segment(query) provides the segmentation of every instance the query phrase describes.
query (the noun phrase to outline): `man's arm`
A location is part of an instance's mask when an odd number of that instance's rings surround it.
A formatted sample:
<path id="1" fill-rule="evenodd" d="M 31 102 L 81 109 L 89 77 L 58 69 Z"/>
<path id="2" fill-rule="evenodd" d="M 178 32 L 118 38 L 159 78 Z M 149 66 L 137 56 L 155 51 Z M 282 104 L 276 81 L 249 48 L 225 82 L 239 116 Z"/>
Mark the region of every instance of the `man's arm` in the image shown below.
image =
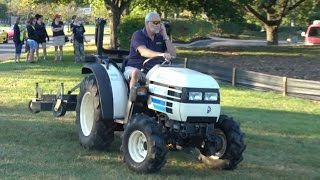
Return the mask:
<path id="1" fill-rule="evenodd" d="M 161 24 L 161 29 L 160 34 L 163 36 L 167 49 L 166 53 L 167 52 L 168 54 L 169 52 L 172 57 L 176 57 L 176 50 L 171 41 L 168 35 L 167 34 L 166 29 L 164 25 L 165 24 Z"/>
<path id="2" fill-rule="evenodd" d="M 141 55 L 142 56 L 148 58 L 156 57 L 157 56 L 161 56 L 163 53 L 155 51 L 153 51 L 149 49 L 144 45 L 139 45 L 141 46 L 138 46 L 137 50 Z"/>

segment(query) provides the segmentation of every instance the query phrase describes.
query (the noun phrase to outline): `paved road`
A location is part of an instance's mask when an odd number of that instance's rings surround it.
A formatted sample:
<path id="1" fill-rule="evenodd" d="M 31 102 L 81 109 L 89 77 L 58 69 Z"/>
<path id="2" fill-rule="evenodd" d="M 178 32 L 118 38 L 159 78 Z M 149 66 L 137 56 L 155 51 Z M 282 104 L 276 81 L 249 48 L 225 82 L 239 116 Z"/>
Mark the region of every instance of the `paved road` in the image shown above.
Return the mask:
<path id="1" fill-rule="evenodd" d="M 231 39 L 223 38 L 211 37 L 210 39 L 197 41 L 187 44 L 173 44 L 177 47 L 206 47 L 225 46 L 266 46 L 267 44 L 265 40 L 247 40 Z M 7 44 L 0 44 L 0 61 L 1 61 L 14 58 L 14 52 L 15 50 L 14 45 L 12 41 L 8 41 L 10 42 Z M 94 39 L 94 35 L 88 35 L 86 37 L 88 41 L 93 41 Z M 287 45 L 289 44 L 285 41 L 279 41 L 280 46 L 281 45 Z M 48 47 L 50 47 L 52 42 L 48 42 Z M 297 43 L 301 45 L 302 42 Z M 24 51 L 24 46 L 23 49 Z"/>
<path id="2" fill-rule="evenodd" d="M 1 61 L 14 58 L 14 55 L 15 49 L 14 45 L 12 41 L 8 41 L 10 42 L 6 44 L 0 44 L 0 61 Z M 24 47 L 23 48 L 24 50 Z"/>
<path id="3" fill-rule="evenodd" d="M 12 40 L 10 40 L 9 43 L 5 44 L 0 44 L 0 61 L 4 61 L 10 59 L 14 59 L 15 49 L 14 44 Z M 94 36 L 93 35 L 90 35 L 86 36 L 86 38 L 89 42 L 90 41 L 94 40 Z M 47 44 L 47 48 L 50 48 L 52 45 L 52 41 L 49 41 Z M 24 54 L 25 46 L 25 45 L 23 45 L 22 51 Z M 41 44 L 40 47 L 41 49 Z"/>
<path id="4" fill-rule="evenodd" d="M 265 40 L 247 40 L 231 39 L 225 38 L 211 37 L 210 39 L 197 41 L 187 44 L 175 44 L 176 47 L 207 47 L 226 46 L 265 46 L 267 45 L 267 41 Z M 288 42 L 286 41 L 279 41 L 279 45 L 288 45 Z M 301 44 L 303 42 L 298 42 L 298 44 Z"/>

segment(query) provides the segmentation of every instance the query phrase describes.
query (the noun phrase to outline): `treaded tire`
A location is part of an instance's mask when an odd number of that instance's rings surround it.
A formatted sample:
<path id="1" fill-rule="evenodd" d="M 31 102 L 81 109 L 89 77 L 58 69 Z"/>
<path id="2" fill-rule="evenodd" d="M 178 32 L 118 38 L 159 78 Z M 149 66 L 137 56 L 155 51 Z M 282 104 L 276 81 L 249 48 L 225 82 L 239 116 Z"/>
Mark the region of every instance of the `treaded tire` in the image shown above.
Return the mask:
<path id="1" fill-rule="evenodd" d="M 121 150 L 123 151 L 124 159 L 129 168 L 137 172 L 144 173 L 151 173 L 159 171 L 166 163 L 166 156 L 168 152 L 167 147 L 166 149 L 164 138 L 159 126 L 155 121 L 155 120 L 146 115 L 142 114 L 137 114 L 131 117 L 129 122 L 126 126 L 123 134 L 122 135 L 122 143 Z"/>
<path id="2" fill-rule="evenodd" d="M 200 160 L 202 160 L 205 164 L 210 165 L 208 162 L 211 163 L 215 161 L 227 160 L 228 162 L 229 163 L 225 163 L 223 169 L 230 170 L 237 168 L 237 166 L 243 159 L 243 153 L 246 147 L 244 143 L 244 134 L 241 130 L 239 124 L 230 117 L 229 117 L 225 115 L 221 115 L 218 122 L 215 125 L 215 131 L 219 132 L 220 134 L 219 136 L 225 138 L 220 138 L 227 142 L 222 142 L 227 146 L 219 153 L 221 153 L 218 157 L 216 156 L 213 161 L 211 156 L 206 156 L 200 152 Z"/>
<path id="3" fill-rule="evenodd" d="M 104 121 L 102 117 L 102 113 L 100 101 L 100 97 L 98 88 L 96 80 L 94 75 L 90 75 L 85 77 L 80 86 L 80 92 L 77 97 L 76 118 L 76 122 L 78 134 L 79 135 L 80 145 L 86 149 L 92 149 L 103 150 L 109 147 L 112 142 L 113 142 L 114 138 L 114 125 L 113 121 Z"/>

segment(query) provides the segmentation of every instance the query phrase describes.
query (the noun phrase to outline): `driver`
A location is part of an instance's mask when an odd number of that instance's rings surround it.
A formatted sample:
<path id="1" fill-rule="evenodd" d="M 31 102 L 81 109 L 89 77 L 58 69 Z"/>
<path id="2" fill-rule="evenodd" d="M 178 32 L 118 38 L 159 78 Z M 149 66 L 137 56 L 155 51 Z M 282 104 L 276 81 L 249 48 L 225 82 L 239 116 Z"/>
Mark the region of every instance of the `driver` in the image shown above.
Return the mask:
<path id="1" fill-rule="evenodd" d="M 132 35 L 130 47 L 129 59 L 127 64 L 125 68 L 124 75 L 127 80 L 131 79 L 129 84 L 130 88 L 134 87 L 142 76 L 143 76 L 141 71 L 144 61 L 149 58 L 153 58 L 158 56 L 162 56 L 168 61 L 169 61 L 176 56 L 176 51 L 174 47 L 167 34 L 165 26 L 161 22 L 160 16 L 155 12 L 149 12 L 145 17 L 145 27 L 142 29 L 137 31 Z"/>

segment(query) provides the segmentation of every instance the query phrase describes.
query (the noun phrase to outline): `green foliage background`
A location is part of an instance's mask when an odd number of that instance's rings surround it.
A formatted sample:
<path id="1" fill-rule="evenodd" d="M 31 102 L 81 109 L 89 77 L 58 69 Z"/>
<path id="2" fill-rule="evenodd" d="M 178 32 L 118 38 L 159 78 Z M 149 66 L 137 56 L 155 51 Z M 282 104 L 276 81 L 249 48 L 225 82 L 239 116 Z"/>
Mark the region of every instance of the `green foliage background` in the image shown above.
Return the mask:
<path id="1" fill-rule="evenodd" d="M 183 42 L 188 42 L 194 39 L 199 38 L 207 37 L 212 31 L 213 27 L 212 23 L 204 20 L 195 19 L 191 20 L 183 19 L 171 19 L 169 20 L 170 26 L 170 30 L 168 29 L 167 31 L 171 31 L 172 35 L 174 41 Z M 120 47 L 126 49 L 128 49 L 130 45 L 130 42 L 132 34 L 137 30 L 142 29 L 144 26 L 144 19 L 143 17 L 135 16 L 127 16 L 122 19 L 119 29 L 119 35 Z"/>

